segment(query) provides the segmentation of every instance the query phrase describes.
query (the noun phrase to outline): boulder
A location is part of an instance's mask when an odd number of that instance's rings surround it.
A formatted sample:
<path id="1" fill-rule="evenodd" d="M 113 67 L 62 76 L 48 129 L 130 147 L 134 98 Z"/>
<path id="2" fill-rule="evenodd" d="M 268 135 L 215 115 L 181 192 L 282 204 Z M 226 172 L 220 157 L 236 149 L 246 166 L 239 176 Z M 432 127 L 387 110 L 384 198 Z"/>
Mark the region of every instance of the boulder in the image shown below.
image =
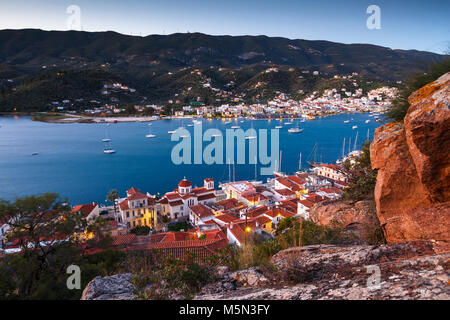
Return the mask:
<path id="1" fill-rule="evenodd" d="M 322 245 L 293 248 L 279 252 L 272 258 L 279 278 L 264 286 L 251 286 L 239 287 L 234 290 L 206 293 L 196 296 L 194 300 L 340 300 L 344 299 L 359 300 L 381 300 L 385 299 L 400 300 L 420 300 L 435 299 L 448 300 L 450 296 L 448 289 L 448 283 L 449 279 L 447 273 L 450 259 L 449 244 L 445 242 L 431 241 L 417 241 L 413 242 L 373 246 L 340 246 Z M 288 281 L 284 278 L 289 274 L 298 276 Z"/>
<path id="2" fill-rule="evenodd" d="M 137 297 L 135 293 L 134 287 L 131 281 L 134 275 L 131 274 L 118 274 L 113 276 L 105 277 L 97 277 L 92 280 L 86 287 L 83 292 L 81 300 L 135 300 Z"/>
<path id="3" fill-rule="evenodd" d="M 333 227 L 335 223 L 344 228 L 344 230 L 350 235 L 354 242 L 367 243 L 371 242 L 375 233 L 379 227 L 379 223 L 376 211 L 376 206 L 374 200 L 365 200 L 354 203 L 341 201 L 325 202 L 315 205 L 310 212 L 310 218 L 315 224 L 323 226 Z"/>

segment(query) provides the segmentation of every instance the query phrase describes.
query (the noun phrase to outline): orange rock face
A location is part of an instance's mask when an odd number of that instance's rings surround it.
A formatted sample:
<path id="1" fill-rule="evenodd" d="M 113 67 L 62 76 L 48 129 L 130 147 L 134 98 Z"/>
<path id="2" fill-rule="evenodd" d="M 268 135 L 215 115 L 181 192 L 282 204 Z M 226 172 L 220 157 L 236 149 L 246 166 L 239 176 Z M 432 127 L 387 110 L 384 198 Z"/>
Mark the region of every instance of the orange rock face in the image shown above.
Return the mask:
<path id="1" fill-rule="evenodd" d="M 377 214 L 388 242 L 410 241 L 423 239 L 450 240 L 450 72 L 411 95 L 410 100 L 411 105 L 403 124 L 391 123 L 376 130 L 374 140 L 371 146 L 371 160 L 373 169 L 378 169 L 377 183 L 375 190 L 375 197 L 377 208 Z"/>

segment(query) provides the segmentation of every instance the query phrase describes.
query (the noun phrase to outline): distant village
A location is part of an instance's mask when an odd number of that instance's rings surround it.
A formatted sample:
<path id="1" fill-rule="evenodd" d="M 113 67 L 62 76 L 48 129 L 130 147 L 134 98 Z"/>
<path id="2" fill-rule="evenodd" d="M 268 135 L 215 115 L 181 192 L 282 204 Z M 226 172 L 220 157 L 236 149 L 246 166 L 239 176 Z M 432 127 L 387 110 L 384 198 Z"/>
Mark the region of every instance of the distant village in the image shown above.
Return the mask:
<path id="1" fill-rule="evenodd" d="M 297 94 L 302 96 L 302 99 L 294 99 L 291 95 L 277 91 L 275 97 L 265 103 L 245 103 L 246 93 L 236 94 L 231 91 L 215 88 L 211 85 L 211 79 L 205 78 L 202 87 L 213 91 L 217 99 L 213 105 L 206 105 L 200 97 L 187 103 L 178 98 L 179 94 L 162 105 L 148 104 L 133 105 L 134 109 L 132 113 L 140 113 L 146 115 L 153 115 L 152 119 L 157 119 L 163 117 L 203 117 L 207 118 L 222 117 L 237 117 L 266 118 L 306 116 L 312 118 L 320 116 L 343 113 L 370 112 L 385 112 L 398 93 L 398 88 L 386 86 L 371 90 L 365 93 L 356 80 L 357 72 L 351 75 L 343 76 L 335 75 L 336 79 L 342 78 L 351 82 L 351 88 L 330 88 L 321 92 L 315 91 L 308 95 L 300 89 Z M 84 99 L 56 101 L 51 103 L 53 110 L 64 113 L 97 118 L 97 121 L 107 121 L 111 117 L 119 117 L 130 114 L 130 110 L 121 105 L 117 97 L 111 96 L 108 103 L 102 103 L 96 100 L 92 100 L 88 103 L 91 107 L 85 108 L 82 112 L 71 110 L 71 106 L 75 103 L 82 103 Z M 101 92 L 103 96 L 107 97 L 116 93 L 134 94 L 136 90 L 121 83 L 105 84 Z M 278 72 L 278 68 L 268 68 L 265 73 Z M 129 119 L 122 117 L 121 121 L 139 121 L 135 118 Z M 183 89 L 183 94 L 188 94 L 192 87 Z M 264 83 L 258 83 L 254 87 L 264 86 Z M 229 101 L 225 104 L 220 104 L 221 101 Z M 225 86 L 233 86 L 232 82 Z M 167 109 L 171 110 L 168 114 Z"/>
<path id="2" fill-rule="evenodd" d="M 202 186 L 195 186 L 185 177 L 172 190 L 159 197 L 131 187 L 126 193 L 109 206 L 102 206 L 96 203 L 80 204 L 71 208 L 71 212 L 85 219 L 89 225 L 101 217 L 108 222 L 101 231 L 107 233 L 112 237 L 112 247 L 121 250 L 158 250 L 164 254 L 171 255 L 176 258 L 182 258 L 189 251 L 194 253 L 199 260 L 212 256 L 216 249 L 224 249 L 229 243 L 242 247 L 250 236 L 257 235 L 268 238 L 273 237 L 278 225 L 282 219 L 290 217 L 306 220 L 310 219 L 309 212 L 314 205 L 322 202 L 340 199 L 349 180 L 349 173 L 343 166 L 335 164 L 316 164 L 310 171 L 299 171 L 291 175 L 276 172 L 265 183 L 261 181 L 231 181 L 217 186 L 213 179 L 205 178 Z M 4 238 L 9 229 L 8 222 L 0 225 L 0 236 L 3 254 L 20 253 L 21 247 L 18 241 Z M 138 235 L 132 232 L 136 227 L 147 227 L 148 234 Z M 186 226 L 174 232 L 169 231 L 170 226 L 180 225 Z M 351 162 L 358 156 L 357 152 L 349 156 Z M 100 248 L 90 248 L 88 252 L 97 253 Z"/>

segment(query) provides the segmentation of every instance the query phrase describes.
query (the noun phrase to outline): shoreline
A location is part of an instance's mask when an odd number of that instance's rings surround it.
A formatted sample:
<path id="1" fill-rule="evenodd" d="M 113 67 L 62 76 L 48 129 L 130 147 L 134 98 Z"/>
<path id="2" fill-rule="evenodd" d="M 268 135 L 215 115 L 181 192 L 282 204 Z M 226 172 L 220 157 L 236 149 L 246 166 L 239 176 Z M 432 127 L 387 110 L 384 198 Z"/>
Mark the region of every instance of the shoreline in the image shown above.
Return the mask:
<path id="1" fill-rule="evenodd" d="M 94 117 L 79 115 L 39 113 L 19 113 L 0 113 L 0 117 L 14 117 L 29 116 L 33 118 L 33 121 L 48 123 L 59 124 L 82 123 L 88 124 L 111 123 L 149 122 L 161 120 L 203 119 L 208 120 L 219 120 L 232 121 L 236 119 L 256 120 L 261 120 L 265 121 L 269 120 L 273 121 L 288 120 L 300 120 L 298 119 L 313 120 L 301 116 L 283 115 L 275 117 L 267 117 L 269 116 L 261 117 L 247 116 L 212 118 L 207 118 L 199 116 L 190 115 L 186 116 L 168 116 L 162 118 L 158 116 L 138 116 Z M 351 114 L 385 113 L 382 111 L 369 111 L 365 112 L 347 112 L 335 113 L 317 116 L 315 116 L 315 119 L 338 115 Z"/>

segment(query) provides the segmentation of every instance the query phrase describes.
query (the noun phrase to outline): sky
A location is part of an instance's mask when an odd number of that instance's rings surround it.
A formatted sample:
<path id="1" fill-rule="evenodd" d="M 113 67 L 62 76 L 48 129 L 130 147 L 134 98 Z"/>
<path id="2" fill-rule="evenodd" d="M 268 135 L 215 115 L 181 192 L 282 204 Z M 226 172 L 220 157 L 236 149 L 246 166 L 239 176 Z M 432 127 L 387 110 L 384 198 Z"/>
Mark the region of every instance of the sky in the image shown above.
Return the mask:
<path id="1" fill-rule="evenodd" d="M 80 22 L 83 31 L 113 31 L 130 35 L 169 34 L 179 32 L 200 32 L 213 35 L 262 35 L 284 37 L 292 39 L 323 40 L 345 43 L 369 43 L 397 49 L 414 49 L 442 53 L 450 50 L 450 0 L 407 0 L 369 0 L 316 0 L 312 1 L 298 0 L 151 0 L 0 0 L 0 29 L 14 29 L 33 28 L 47 30 L 68 30 L 67 21 L 71 15 L 67 13 L 67 9 L 71 4 L 80 7 Z M 380 9 L 380 29 L 368 29 L 366 22 L 371 15 L 367 13 L 367 8 L 371 5 L 377 5 Z"/>

